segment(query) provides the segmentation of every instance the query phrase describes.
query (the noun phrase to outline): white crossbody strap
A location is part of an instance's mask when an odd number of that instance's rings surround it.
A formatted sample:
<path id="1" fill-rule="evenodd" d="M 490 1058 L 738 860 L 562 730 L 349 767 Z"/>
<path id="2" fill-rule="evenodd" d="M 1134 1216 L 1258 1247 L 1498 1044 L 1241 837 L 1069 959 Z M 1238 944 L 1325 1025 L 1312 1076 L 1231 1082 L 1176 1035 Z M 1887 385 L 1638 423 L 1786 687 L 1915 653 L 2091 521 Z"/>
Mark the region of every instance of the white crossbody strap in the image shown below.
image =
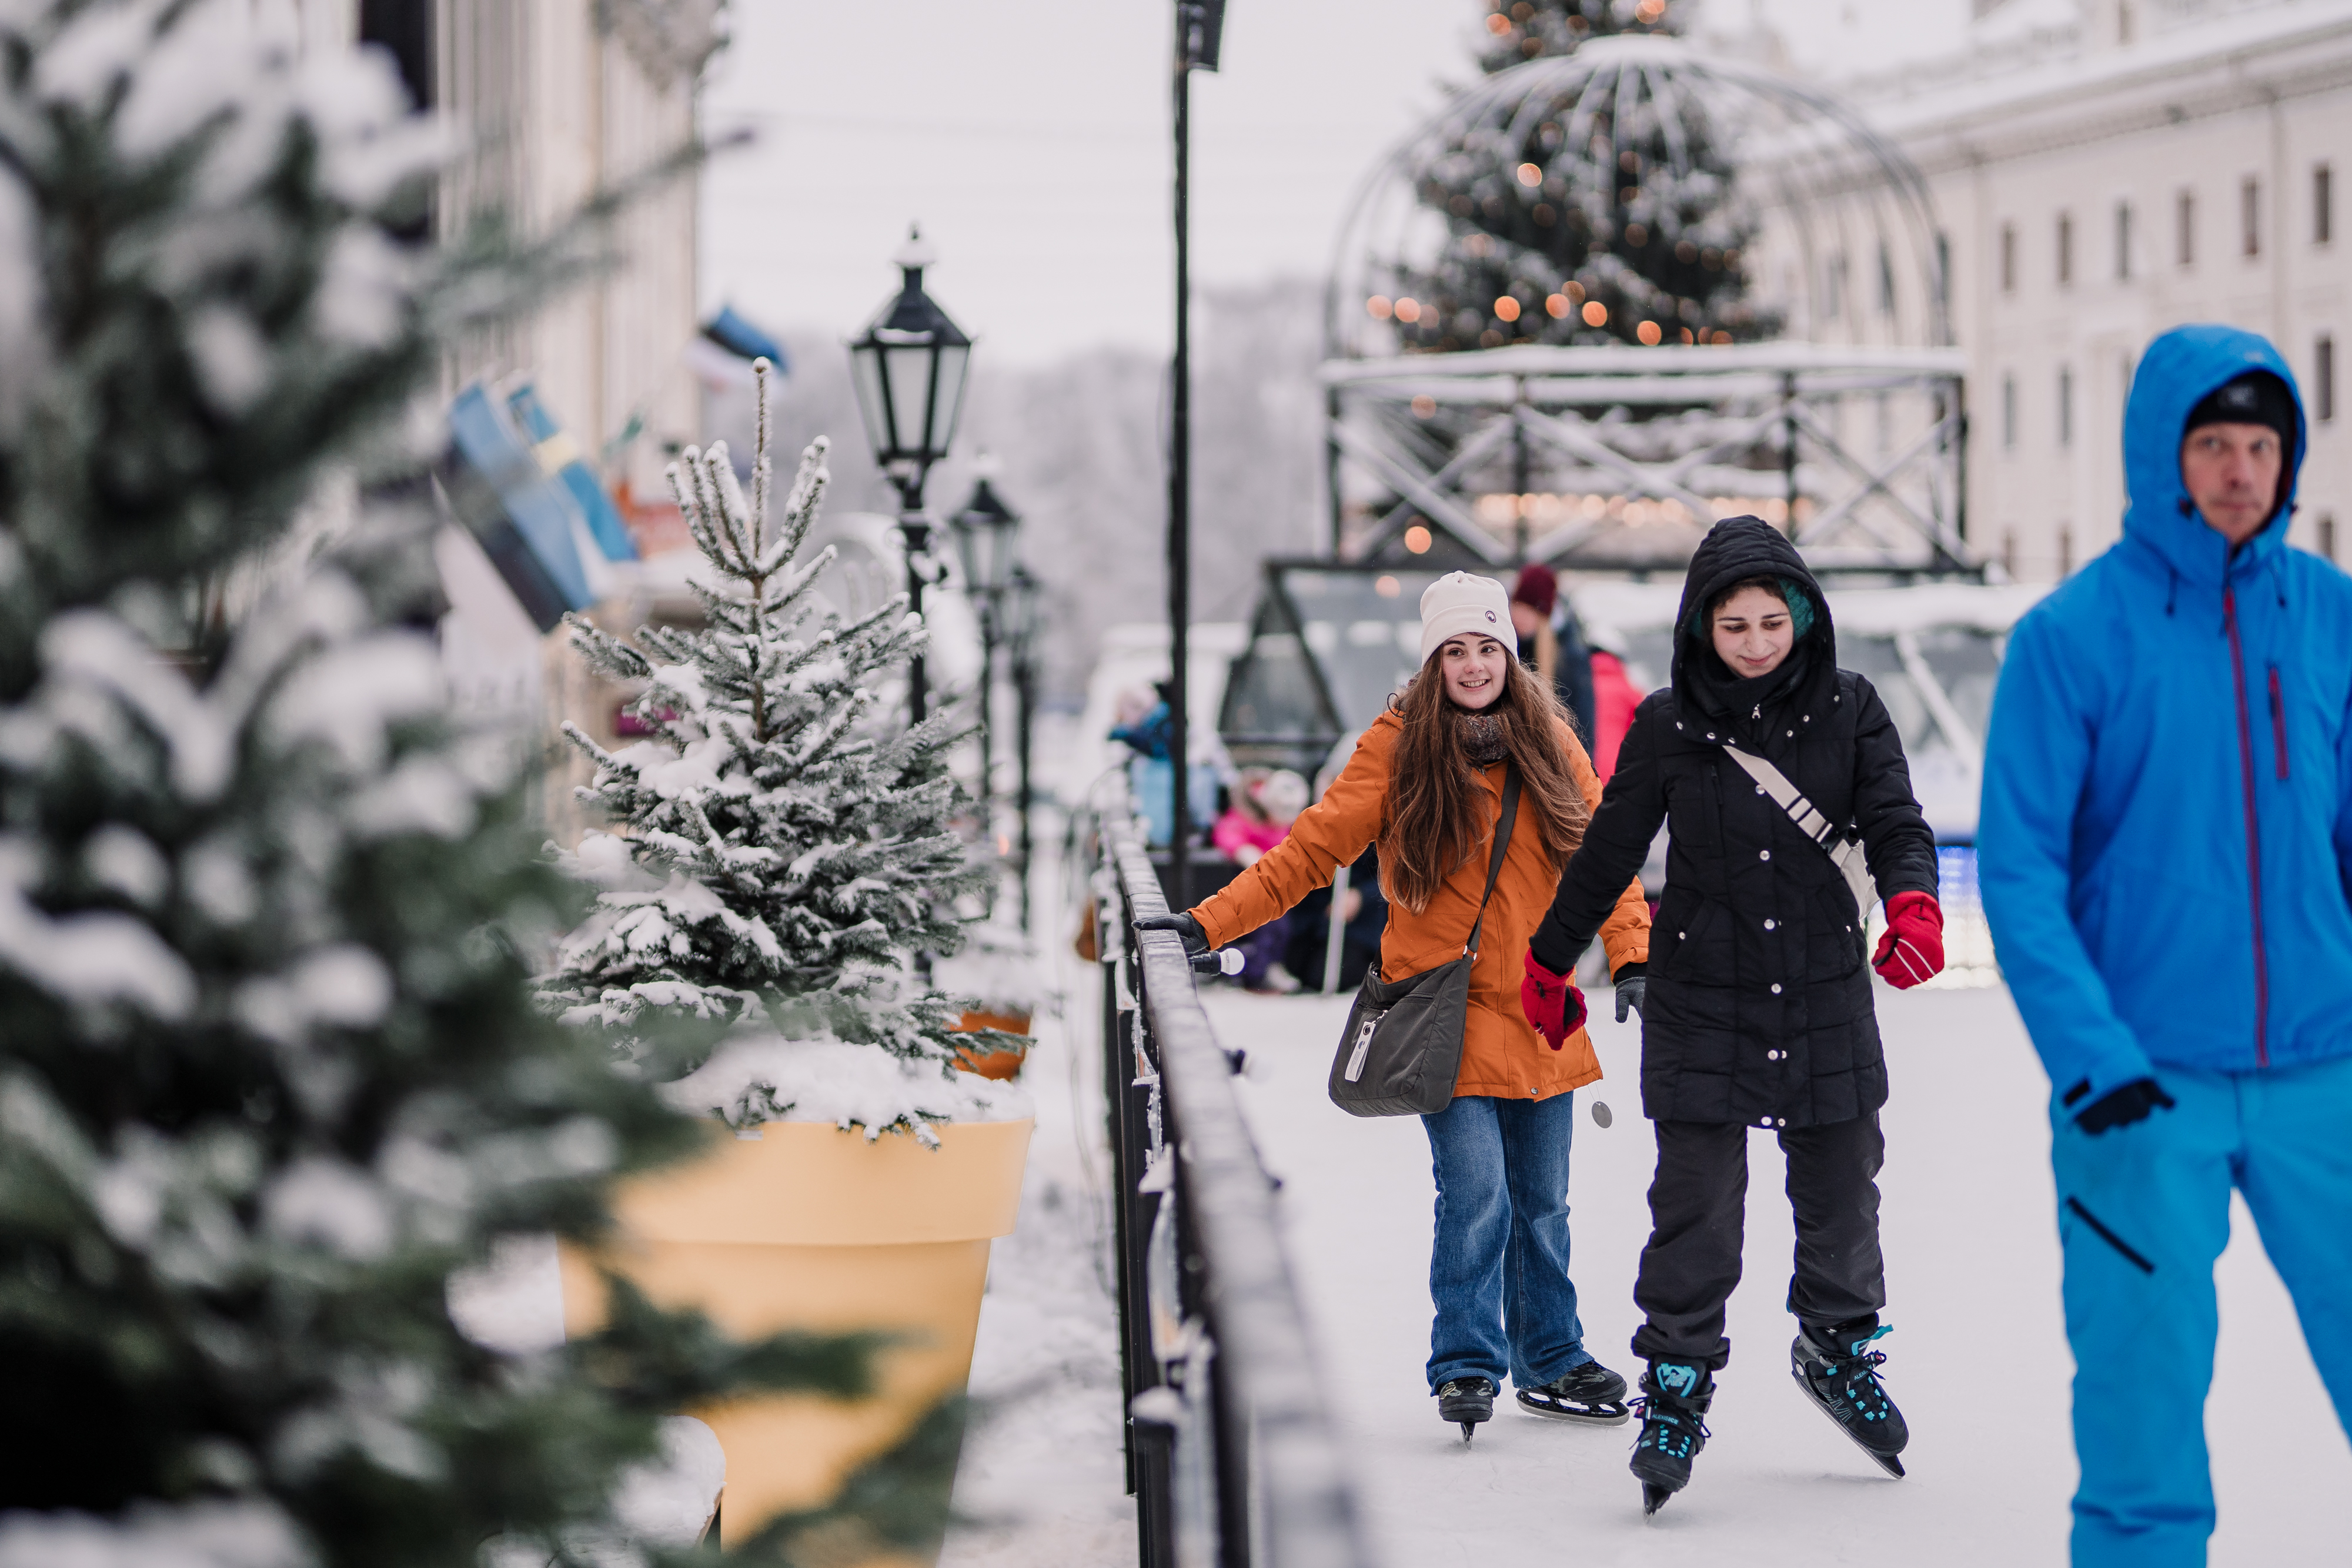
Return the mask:
<path id="1" fill-rule="evenodd" d="M 1876 898 L 1875 885 L 1868 871 L 1864 848 L 1859 841 L 1842 840 L 1835 825 L 1812 806 L 1787 776 L 1766 759 L 1727 743 L 1723 748 L 1790 817 L 1797 827 L 1823 849 L 1843 877 L 1856 903 L 1858 915 L 1865 915 Z"/>

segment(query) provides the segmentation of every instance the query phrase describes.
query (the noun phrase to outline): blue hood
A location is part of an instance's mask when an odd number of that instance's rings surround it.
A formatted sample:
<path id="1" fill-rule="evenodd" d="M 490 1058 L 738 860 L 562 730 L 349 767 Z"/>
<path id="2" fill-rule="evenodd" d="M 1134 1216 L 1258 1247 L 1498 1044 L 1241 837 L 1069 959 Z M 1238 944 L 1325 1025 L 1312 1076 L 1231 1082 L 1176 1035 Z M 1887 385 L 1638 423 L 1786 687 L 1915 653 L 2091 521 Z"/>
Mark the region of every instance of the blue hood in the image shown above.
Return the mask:
<path id="1" fill-rule="evenodd" d="M 2174 329 L 2155 340 L 2137 367 L 2129 393 L 2124 424 L 2124 454 L 2128 505 L 2122 528 L 2126 538 L 2154 550 L 2170 569 L 2189 583 L 2220 588 L 2232 561 L 2228 543 L 2197 516 L 2179 473 L 2179 455 L 2187 417 L 2200 401 L 2241 374 L 2260 369 L 2279 376 L 2295 400 L 2297 422 L 2284 504 L 2239 555 L 2240 570 L 2260 570 L 2283 548 L 2297 479 L 2309 440 L 2299 390 L 2286 362 L 2265 338 L 2231 327 L 2206 324 Z"/>

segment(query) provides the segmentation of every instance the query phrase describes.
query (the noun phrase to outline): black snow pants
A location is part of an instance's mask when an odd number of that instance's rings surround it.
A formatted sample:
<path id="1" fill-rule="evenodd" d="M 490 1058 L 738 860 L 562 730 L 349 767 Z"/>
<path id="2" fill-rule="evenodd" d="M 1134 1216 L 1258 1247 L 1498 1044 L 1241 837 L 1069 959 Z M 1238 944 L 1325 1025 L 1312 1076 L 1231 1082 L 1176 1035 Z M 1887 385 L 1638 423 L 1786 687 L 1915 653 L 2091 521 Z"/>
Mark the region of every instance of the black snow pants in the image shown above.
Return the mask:
<path id="1" fill-rule="evenodd" d="M 1746 1124 L 1654 1122 L 1658 1159 L 1650 1196 L 1654 1229 L 1641 1258 L 1634 1299 L 1647 1317 L 1631 1344 L 1643 1360 L 1678 1360 L 1722 1369 L 1730 1351 L 1725 1330 L 1727 1300 L 1739 1282 L 1748 1176 Z M 1875 1178 L 1883 1165 L 1885 1144 L 1875 1112 L 1846 1121 L 1780 1130 L 1797 1240 L 1788 1308 L 1808 1329 L 1873 1328 L 1885 1300 Z"/>

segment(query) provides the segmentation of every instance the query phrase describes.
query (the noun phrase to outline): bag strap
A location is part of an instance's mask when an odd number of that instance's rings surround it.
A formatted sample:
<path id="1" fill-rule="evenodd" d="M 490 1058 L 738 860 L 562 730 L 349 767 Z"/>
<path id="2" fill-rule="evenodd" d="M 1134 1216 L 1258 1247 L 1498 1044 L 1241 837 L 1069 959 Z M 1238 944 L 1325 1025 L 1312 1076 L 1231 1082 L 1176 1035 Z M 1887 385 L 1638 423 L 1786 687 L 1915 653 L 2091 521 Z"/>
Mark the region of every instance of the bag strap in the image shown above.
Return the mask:
<path id="1" fill-rule="evenodd" d="M 1790 779 L 1769 761 L 1726 742 L 1724 748 L 1780 806 L 1795 825 L 1822 848 L 1844 879 L 1860 914 L 1866 915 L 1875 899 L 1875 888 L 1858 843 L 1843 840 L 1837 828 L 1805 798 Z"/>
<path id="2" fill-rule="evenodd" d="M 1836 826 L 1828 821 L 1782 772 L 1767 760 L 1727 742 L 1723 749 L 1773 799 L 1801 831 L 1833 855 L 1840 838 Z"/>
<path id="3" fill-rule="evenodd" d="M 1485 889 L 1470 937 L 1464 949 L 1465 956 L 1475 955 L 1483 925 L 1483 915 L 1496 886 L 1506 858 L 1516 818 L 1521 786 L 1521 778 L 1514 758 L 1507 766 L 1500 815 Z"/>

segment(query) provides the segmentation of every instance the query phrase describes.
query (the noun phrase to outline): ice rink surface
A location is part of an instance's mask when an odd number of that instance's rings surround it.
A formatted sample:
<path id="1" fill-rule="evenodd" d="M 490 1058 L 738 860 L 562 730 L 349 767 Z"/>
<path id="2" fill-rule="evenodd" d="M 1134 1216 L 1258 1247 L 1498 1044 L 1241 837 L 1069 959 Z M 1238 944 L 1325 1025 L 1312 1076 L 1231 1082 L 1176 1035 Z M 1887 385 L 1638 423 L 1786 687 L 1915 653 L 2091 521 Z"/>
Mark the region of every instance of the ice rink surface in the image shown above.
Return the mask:
<path id="1" fill-rule="evenodd" d="M 1889 1287 L 1886 1382 L 1913 1430 L 1905 1480 L 1885 1477 L 1800 1395 L 1788 1372 L 1787 1281 L 1793 1243 L 1777 1144 L 1752 1134 L 1745 1276 L 1729 1306 L 1732 1348 L 1691 1487 L 1648 1521 L 1626 1464 L 1634 1427 L 1584 1428 L 1519 1415 L 1506 1396 L 1473 1445 L 1437 1418 L 1423 1381 L 1430 1314 L 1425 1284 L 1433 1196 L 1425 1136 L 1416 1119 L 1355 1120 L 1328 1104 L 1324 1087 L 1347 998 L 1267 998 L 1216 988 L 1207 997 L 1221 1041 L 1253 1054 L 1242 1092 L 1267 1166 L 1279 1178 L 1293 1260 L 1374 1541 L 1390 1568 L 1529 1564 L 2063 1564 L 2074 1473 L 2067 1413 L 2073 1365 L 2063 1335 L 2042 1075 L 2005 989 L 1897 993 L 1878 988 L 1891 1072 L 1882 1224 Z M 2221 1518 L 2210 1561 L 2218 1565 L 2344 1561 L 2352 1459 L 2284 1291 L 2240 1203 L 2219 1275 L 2222 1333 L 2208 1422 Z M 1644 1239 L 1654 1146 L 1638 1103 L 1636 1025 L 1617 1026 L 1606 990 L 1591 997 L 1604 1080 L 1581 1092 L 1570 1190 L 1574 1272 L 1589 1347 L 1632 1380 L 1633 1276 Z M 1602 1130 L 1589 1114 L 1595 1099 L 1609 1104 L 1614 1124 Z"/>
<path id="2" fill-rule="evenodd" d="M 1634 1429 L 1574 1427 L 1518 1415 L 1506 1396 L 1473 1446 L 1436 1417 L 1423 1378 L 1430 1318 L 1425 1282 L 1433 1200 L 1426 1141 L 1416 1119 L 1355 1120 L 1328 1104 L 1323 1087 L 1347 998 L 1254 997 L 1218 986 L 1206 998 L 1221 1041 L 1251 1055 L 1240 1090 L 1279 1194 L 1306 1309 L 1375 1547 L 1389 1568 L 1584 1564 L 2063 1564 L 2074 1471 L 2067 1419 L 2072 1364 L 2063 1337 L 2042 1074 L 2005 991 L 1877 992 L 1893 1076 L 1883 1218 L 1890 1291 L 1887 1382 L 1914 1430 L 1903 1481 L 1885 1477 L 1799 1395 L 1788 1374 L 1787 1273 L 1792 1245 L 1777 1145 L 1752 1134 L 1746 1277 L 1730 1307 L 1732 1350 L 1692 1487 L 1646 1522 L 1626 1462 Z M 1095 969 L 1063 961 L 1066 1020 L 1045 1020 L 1026 1072 L 1040 1115 L 1019 1229 L 996 1246 L 972 1379 L 992 1412 L 967 1444 L 957 1502 L 974 1520 L 950 1538 L 944 1568 L 1095 1568 L 1134 1561 L 1131 1505 L 1121 1493 L 1115 1328 L 1092 1200 L 1103 1178 Z M 2208 1421 L 2221 1519 L 2210 1561 L 2224 1567 L 2344 1562 L 2352 1461 L 2284 1295 L 2241 1205 L 2219 1273 L 2223 1330 Z M 1580 1092 L 1571 1189 L 1574 1267 L 1589 1346 L 1631 1378 L 1632 1278 L 1643 1239 L 1653 1145 L 1637 1100 L 1635 1026 L 1616 1026 L 1606 989 L 1591 996 L 1603 1081 Z M 1613 1113 L 1606 1130 L 1590 1117 L 1595 1099 Z"/>

